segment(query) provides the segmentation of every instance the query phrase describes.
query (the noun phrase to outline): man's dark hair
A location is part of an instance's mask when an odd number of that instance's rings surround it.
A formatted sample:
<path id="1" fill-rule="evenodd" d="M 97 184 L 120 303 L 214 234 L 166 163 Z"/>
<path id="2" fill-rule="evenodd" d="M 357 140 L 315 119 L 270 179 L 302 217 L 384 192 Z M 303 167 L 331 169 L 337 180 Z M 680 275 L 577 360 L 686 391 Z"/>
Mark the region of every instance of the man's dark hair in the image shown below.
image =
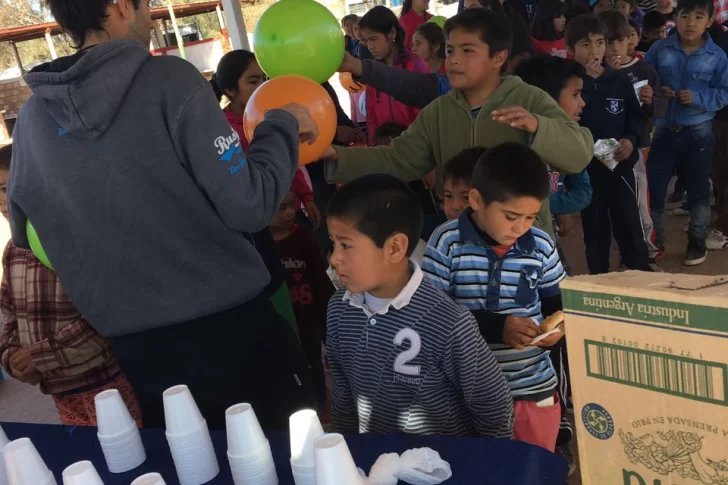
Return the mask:
<path id="1" fill-rule="evenodd" d="M 651 11 L 644 15 L 643 28 L 642 33 L 647 34 L 666 26 L 666 20 L 664 16 L 659 12 L 655 11 Z"/>
<path id="2" fill-rule="evenodd" d="M 359 178 L 345 185 L 334 194 L 328 205 L 327 216 L 353 224 L 356 230 L 370 238 L 378 248 L 382 248 L 386 240 L 394 234 L 401 233 L 408 237 L 407 256 L 411 256 L 419 240 L 423 224 L 423 211 L 416 196 L 406 183 L 390 175 L 382 174 L 374 174 Z"/>
<path id="3" fill-rule="evenodd" d="M 607 10 L 598 14 L 599 18 L 603 20 L 607 28 L 607 32 L 606 37 L 608 42 L 610 42 L 625 38 L 629 38 L 630 34 L 629 22 L 623 14 L 616 10 Z"/>
<path id="4" fill-rule="evenodd" d="M 511 27 L 511 22 L 504 14 L 481 8 L 472 8 L 463 11 L 446 21 L 444 29 L 447 39 L 453 30 L 460 29 L 470 33 L 477 33 L 481 41 L 489 45 L 489 55 L 492 57 L 497 53 L 504 50 L 511 53 L 513 44 L 513 31 Z"/>
<path id="5" fill-rule="evenodd" d="M 583 78 L 586 74 L 585 68 L 579 63 L 571 59 L 566 59 L 545 54 L 542 54 L 538 56 L 523 62 L 517 67 L 514 74 L 522 79 L 526 83 L 537 87 L 543 90 L 558 102 L 558 100 L 569 79 L 576 77 Z"/>
<path id="6" fill-rule="evenodd" d="M 103 24 L 108 17 L 107 13 L 107 7 L 112 4 L 107 0 L 46 0 L 46 5 L 49 9 L 53 17 L 65 33 L 70 36 L 73 43 L 73 47 L 77 49 L 83 46 L 86 40 L 86 37 L 89 32 L 98 32 L 103 31 Z M 141 0 L 131 0 L 133 7 L 138 10 Z"/>
<path id="7" fill-rule="evenodd" d="M 709 16 L 712 17 L 714 14 L 714 4 L 712 0 L 678 0 L 677 6 L 675 9 L 675 18 L 683 12 L 688 13 L 694 11 L 694 10 L 703 8 L 707 10 Z"/>
<path id="8" fill-rule="evenodd" d="M 465 183 L 469 186 L 476 165 L 478 161 L 487 150 L 483 147 L 474 147 L 465 149 L 449 160 L 445 165 L 442 172 L 442 178 L 443 182 L 449 181 Z"/>
<path id="9" fill-rule="evenodd" d="M 478 191 L 485 205 L 495 202 L 505 202 L 510 199 L 520 197 L 532 197 L 543 201 L 550 196 L 550 178 L 546 165 L 538 154 L 530 148 L 523 144 L 509 141 L 488 150 L 477 162 L 471 182 L 472 186 Z"/>
<path id="10" fill-rule="evenodd" d="M 567 24 L 565 31 L 565 38 L 567 46 L 572 49 L 582 40 L 587 39 L 594 34 L 607 36 L 607 27 L 603 20 L 598 16 L 593 14 L 586 14 L 575 18 Z"/>

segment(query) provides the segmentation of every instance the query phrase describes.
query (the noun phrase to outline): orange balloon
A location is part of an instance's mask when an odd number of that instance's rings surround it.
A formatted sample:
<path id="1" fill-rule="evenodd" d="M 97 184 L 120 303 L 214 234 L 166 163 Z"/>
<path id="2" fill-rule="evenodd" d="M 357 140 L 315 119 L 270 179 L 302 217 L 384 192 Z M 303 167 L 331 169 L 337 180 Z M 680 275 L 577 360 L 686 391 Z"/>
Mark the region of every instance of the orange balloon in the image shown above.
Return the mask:
<path id="1" fill-rule="evenodd" d="M 318 160 L 333 141 L 336 133 L 337 125 L 337 116 L 335 106 L 327 91 L 319 84 L 303 76 L 285 75 L 269 80 L 264 83 L 254 92 L 246 106 L 243 119 L 245 133 L 248 140 L 252 140 L 256 128 L 263 120 L 267 111 L 280 108 L 291 103 L 296 103 L 308 108 L 311 116 L 318 127 L 319 134 L 317 140 L 311 145 L 307 143 L 301 143 L 299 147 L 299 165 L 304 165 Z"/>
<path id="2" fill-rule="evenodd" d="M 349 92 L 353 94 L 363 93 L 366 89 L 366 86 L 363 84 L 354 80 L 351 73 L 343 72 L 339 74 L 339 80 L 343 88 Z"/>

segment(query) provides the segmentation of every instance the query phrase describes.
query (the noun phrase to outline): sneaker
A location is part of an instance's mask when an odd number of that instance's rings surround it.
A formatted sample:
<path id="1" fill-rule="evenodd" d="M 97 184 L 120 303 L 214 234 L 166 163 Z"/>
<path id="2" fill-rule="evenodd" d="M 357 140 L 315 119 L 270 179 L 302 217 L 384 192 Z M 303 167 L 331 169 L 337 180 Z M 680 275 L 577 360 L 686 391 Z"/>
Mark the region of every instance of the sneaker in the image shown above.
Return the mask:
<path id="1" fill-rule="evenodd" d="M 672 213 L 673 216 L 688 216 L 690 215 L 690 211 L 683 205 L 673 210 Z"/>
<path id="2" fill-rule="evenodd" d="M 686 199 L 686 191 L 684 190 L 675 190 L 669 197 L 669 202 L 675 203 L 680 202 L 684 202 Z"/>
<path id="3" fill-rule="evenodd" d="M 655 258 L 651 258 L 649 263 L 649 267 L 651 268 L 653 272 L 664 273 L 664 269 L 660 266 Z"/>
<path id="4" fill-rule="evenodd" d="M 715 251 L 716 250 L 720 250 L 728 248 L 728 238 L 723 233 L 713 227 L 709 232 L 708 236 L 705 243 L 707 249 Z"/>
<path id="5" fill-rule="evenodd" d="M 556 455 L 561 457 L 568 463 L 569 469 L 568 477 L 570 477 L 574 474 L 576 470 L 576 466 L 574 456 L 572 452 L 568 443 L 567 444 L 558 446 L 556 447 L 555 452 Z"/>
<path id="6" fill-rule="evenodd" d="M 705 243 L 701 242 L 696 242 L 690 241 L 688 246 L 684 263 L 687 266 L 696 266 L 702 264 L 706 260 L 707 254 L 707 249 Z"/>

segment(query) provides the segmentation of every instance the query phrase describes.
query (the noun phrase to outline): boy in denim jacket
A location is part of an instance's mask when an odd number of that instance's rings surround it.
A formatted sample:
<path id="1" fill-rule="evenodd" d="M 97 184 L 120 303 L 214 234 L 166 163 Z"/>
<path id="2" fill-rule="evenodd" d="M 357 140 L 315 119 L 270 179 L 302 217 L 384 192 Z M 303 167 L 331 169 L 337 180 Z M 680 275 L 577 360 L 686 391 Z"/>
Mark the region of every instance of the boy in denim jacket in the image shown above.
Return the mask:
<path id="1" fill-rule="evenodd" d="M 663 118 L 656 120 L 656 128 L 649 160 L 648 177 L 651 194 L 651 207 L 658 247 L 664 247 L 664 204 L 667 187 L 678 159 L 683 162 L 687 174 L 688 200 L 691 216 L 688 233 L 688 244 L 684 265 L 695 266 L 704 262 L 707 254 L 706 242 L 710 217 L 710 178 L 714 145 L 712 121 L 716 112 L 728 104 L 728 59 L 722 49 L 715 44 L 706 31 L 713 21 L 714 7 L 712 0 L 680 0 L 676 9 L 678 34 L 659 41 L 651 47 L 645 59 L 658 71 L 663 87 L 663 91 L 669 102 L 667 113 Z"/>

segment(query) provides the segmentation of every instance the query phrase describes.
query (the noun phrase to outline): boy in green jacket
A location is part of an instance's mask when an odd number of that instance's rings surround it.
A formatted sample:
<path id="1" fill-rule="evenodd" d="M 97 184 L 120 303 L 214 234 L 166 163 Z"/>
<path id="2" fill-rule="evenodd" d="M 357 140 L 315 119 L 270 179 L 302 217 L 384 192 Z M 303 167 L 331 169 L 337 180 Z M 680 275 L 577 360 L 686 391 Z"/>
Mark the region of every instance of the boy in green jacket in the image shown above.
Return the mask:
<path id="1" fill-rule="evenodd" d="M 541 89 L 527 85 L 515 76 L 500 77 L 508 57 L 513 35 L 509 23 L 501 14 L 484 9 L 468 9 L 446 21 L 447 49 L 446 67 L 452 91 L 438 98 L 422 110 L 413 124 L 389 146 L 372 148 L 351 148 L 333 147 L 325 154 L 327 179 L 333 183 L 343 183 L 370 173 L 388 173 L 407 181 L 419 180 L 434 168 L 440 168 L 463 149 L 478 146 L 489 148 L 507 142 L 519 142 L 530 146 L 548 164 L 565 173 L 578 173 L 584 169 L 593 156 L 593 140 L 590 132 L 570 119 L 550 96 Z M 541 225 L 553 237 L 553 230 L 549 208 L 545 201 L 539 217 Z"/>

